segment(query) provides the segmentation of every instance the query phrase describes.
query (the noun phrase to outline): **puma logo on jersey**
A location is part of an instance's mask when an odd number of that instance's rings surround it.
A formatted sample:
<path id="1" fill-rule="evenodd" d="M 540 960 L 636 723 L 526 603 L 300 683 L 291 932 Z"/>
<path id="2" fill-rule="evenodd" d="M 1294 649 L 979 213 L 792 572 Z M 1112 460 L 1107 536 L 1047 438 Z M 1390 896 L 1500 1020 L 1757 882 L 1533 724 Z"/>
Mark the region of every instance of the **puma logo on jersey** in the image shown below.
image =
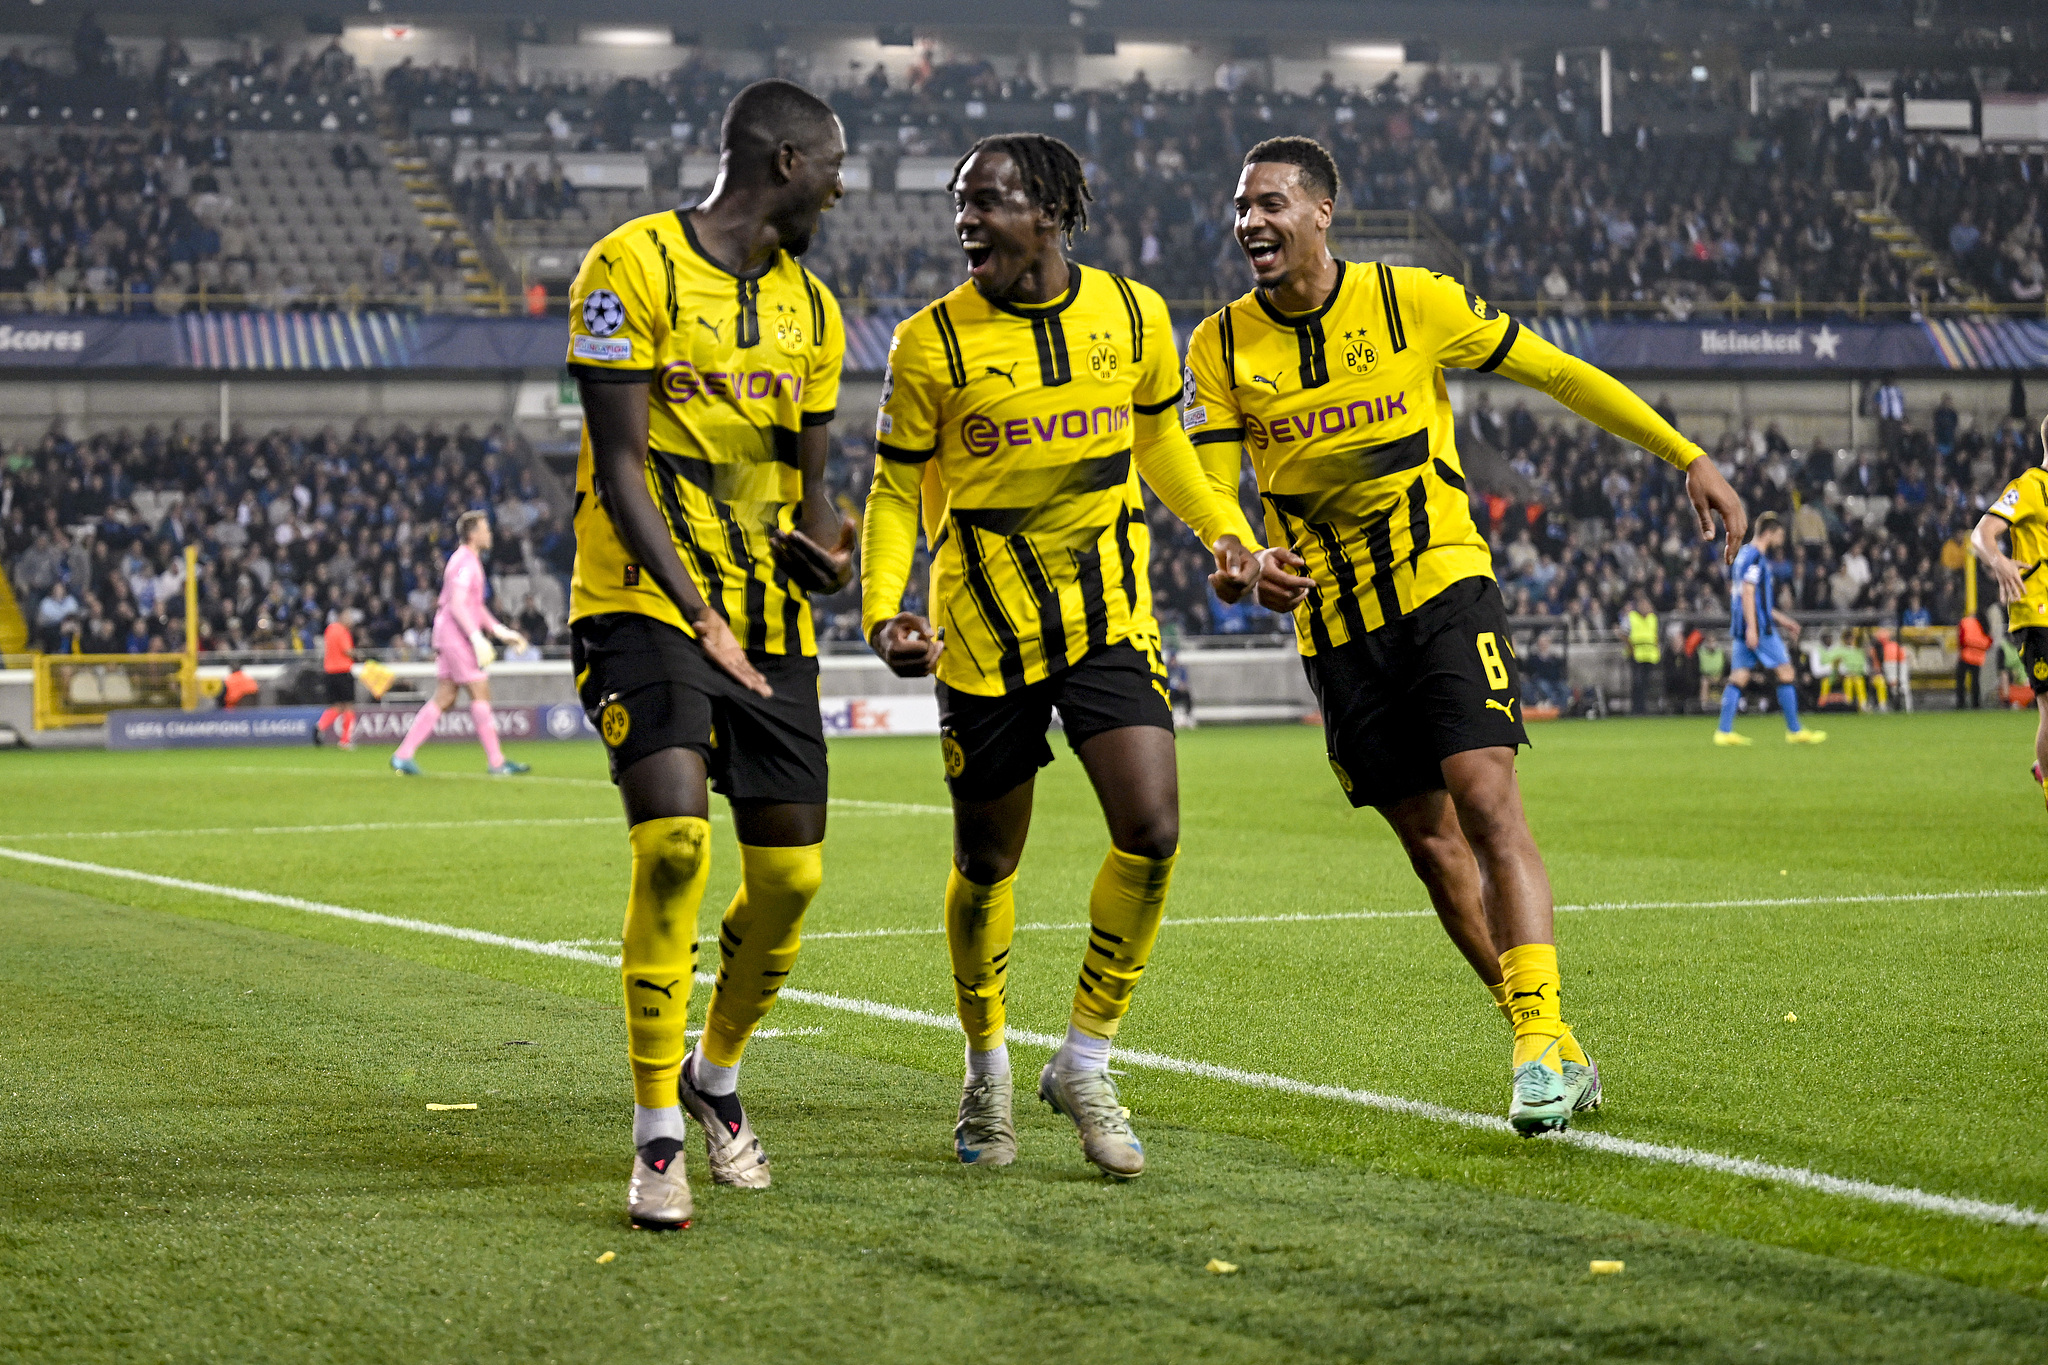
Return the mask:
<path id="1" fill-rule="evenodd" d="M 1254 373 L 1251 377 L 1252 382 L 1264 384 L 1271 388 L 1277 394 L 1278 388 L 1277 380 L 1263 376 Z"/>
<path id="2" fill-rule="evenodd" d="M 1505 703 L 1490 698 L 1485 700 L 1485 707 L 1500 710 L 1507 716 L 1510 721 L 1514 719 L 1512 710 L 1516 700 L 1512 698 Z"/>
<path id="3" fill-rule="evenodd" d="M 990 365 L 985 367 L 985 377 L 1001 377 L 1006 379 L 1014 390 L 1016 386 L 1014 372 L 1017 367 L 1018 362 L 1014 362 L 1007 370 Z"/>
<path id="4" fill-rule="evenodd" d="M 719 325 L 706 319 L 702 315 L 698 315 L 696 321 L 710 332 L 715 342 L 719 338 Z"/>

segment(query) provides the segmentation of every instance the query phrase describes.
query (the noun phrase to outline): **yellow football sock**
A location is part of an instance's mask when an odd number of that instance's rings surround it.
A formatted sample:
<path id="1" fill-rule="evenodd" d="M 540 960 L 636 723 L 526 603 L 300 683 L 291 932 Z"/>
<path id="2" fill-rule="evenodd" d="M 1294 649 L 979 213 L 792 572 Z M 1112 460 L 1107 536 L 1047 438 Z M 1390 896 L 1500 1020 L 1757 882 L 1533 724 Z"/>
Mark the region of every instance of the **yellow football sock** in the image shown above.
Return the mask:
<path id="1" fill-rule="evenodd" d="M 988 1051 L 1004 1044 L 1006 972 L 1015 926 L 1014 894 L 1016 873 L 987 886 L 969 880 L 955 867 L 950 871 L 945 900 L 945 925 L 956 990 L 956 1009 L 971 1050 Z"/>
<path id="2" fill-rule="evenodd" d="M 799 953 L 801 921 L 822 880 L 822 844 L 788 847 L 761 847 L 740 845 L 744 881 L 722 920 L 719 941 L 722 962 L 705 1020 L 701 1046 L 704 1059 L 717 1067 L 738 1065 L 749 1037 L 773 1004 Z"/>
<path id="3" fill-rule="evenodd" d="M 621 975 L 625 1001 L 628 1047 L 637 1104 L 650 1108 L 674 1107 L 678 1102 L 678 1076 L 685 1052 L 686 1013 L 695 968 L 697 919 L 710 864 L 710 828 L 707 820 L 696 817 L 671 817 L 642 822 L 631 827 L 632 879 L 624 926 Z"/>
<path id="4" fill-rule="evenodd" d="M 1510 948 L 1500 958 L 1515 1037 L 1513 1060 L 1515 1066 L 1539 1059 L 1554 1070 L 1562 1072 L 1561 1040 L 1570 1035 L 1561 1018 L 1556 946 L 1539 942 Z"/>
<path id="5" fill-rule="evenodd" d="M 1504 979 L 1502 982 L 1488 984 L 1487 989 L 1492 997 L 1494 1005 L 1509 1023 L 1512 1030 L 1513 1022 L 1513 1016 L 1508 1007 L 1506 985 Z"/>
<path id="6" fill-rule="evenodd" d="M 1124 852 L 1111 846 L 1093 886 L 1089 904 L 1090 936 L 1084 955 L 1070 1020 L 1075 1029 L 1094 1038 L 1113 1039 L 1157 938 L 1177 853 L 1161 860 Z"/>

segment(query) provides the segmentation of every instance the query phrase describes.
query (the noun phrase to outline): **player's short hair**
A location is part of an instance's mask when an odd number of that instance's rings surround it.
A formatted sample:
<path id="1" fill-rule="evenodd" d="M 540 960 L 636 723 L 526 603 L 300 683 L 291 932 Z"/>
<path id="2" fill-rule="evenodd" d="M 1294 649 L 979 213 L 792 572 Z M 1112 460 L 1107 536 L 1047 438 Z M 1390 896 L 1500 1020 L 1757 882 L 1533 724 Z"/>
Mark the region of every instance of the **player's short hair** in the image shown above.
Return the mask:
<path id="1" fill-rule="evenodd" d="M 1328 151 L 1314 139 L 1302 136 L 1282 136 L 1263 140 L 1245 154 L 1244 167 L 1263 162 L 1297 166 L 1303 186 L 1322 197 L 1334 199 L 1340 186 L 1340 179 L 1334 160 Z"/>
<path id="2" fill-rule="evenodd" d="M 811 146 L 826 136 L 836 117 L 829 105 L 799 85 L 783 79 L 764 79 L 744 87 L 733 99 L 724 113 L 720 134 L 721 150 L 735 155 L 733 159 L 751 172 L 752 164 L 764 163 L 784 141 L 803 147 Z"/>
<path id="3" fill-rule="evenodd" d="M 456 529 L 459 543 L 466 544 L 476 527 L 488 523 L 488 514 L 481 510 L 471 510 L 463 513 L 457 518 Z"/>
<path id="4" fill-rule="evenodd" d="M 1756 518 L 1753 524 L 1752 538 L 1758 537 L 1774 529 L 1782 529 L 1784 523 L 1779 514 L 1773 511 L 1765 511 Z"/>
<path id="5" fill-rule="evenodd" d="M 956 187 L 965 164 L 979 152 L 999 152 L 1010 157 L 1017 168 L 1025 193 L 1031 202 L 1051 215 L 1063 238 L 1069 241 L 1076 232 L 1086 230 L 1088 220 L 1087 205 L 1092 199 L 1080 159 L 1069 145 L 1057 138 L 1037 133 L 1010 133 L 982 137 L 956 163 L 947 186 Z"/>

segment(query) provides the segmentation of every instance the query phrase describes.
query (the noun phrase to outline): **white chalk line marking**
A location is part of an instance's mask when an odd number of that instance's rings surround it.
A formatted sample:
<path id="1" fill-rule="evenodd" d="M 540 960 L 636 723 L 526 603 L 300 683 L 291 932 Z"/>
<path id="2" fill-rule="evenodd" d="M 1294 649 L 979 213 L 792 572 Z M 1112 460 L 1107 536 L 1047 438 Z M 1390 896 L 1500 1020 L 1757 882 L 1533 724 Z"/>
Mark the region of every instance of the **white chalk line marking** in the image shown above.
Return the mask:
<path id="1" fill-rule="evenodd" d="M 1541 1138 L 1607 1154 L 1783 1184 L 1849 1199 L 2013 1226 L 2048 1227 L 2048 1213 L 2026 1207 L 1842 1177 L 1802 1168 L 1578 1130 Z M 65 859 L 26 850 L 0 848 L 2 859 L 420 933 L 616 969 L 621 959 L 581 948 L 327 904 L 299 898 Z M 1220 1081 L 1229 1084 L 1349 1104 L 1476 1130 L 1506 1134 L 1512 1131 L 1504 1119 L 1377 1092 L 1325 1085 L 1144 1051 L 1117 1049 L 1111 1054 L 1125 1065 Z M 782 991 L 782 999 L 894 1022 L 956 1032 L 959 1023 L 948 1015 L 793 988 Z M 1053 1035 L 1011 1028 L 1007 1037 L 1017 1043 L 1052 1048 L 1064 1040 Z M 699 981 L 715 980 L 709 973 L 699 973 Z"/>
<path id="2" fill-rule="evenodd" d="M 1755 908 L 1909 902 L 1960 901 L 2048 896 L 2048 888 L 2021 889 L 1690 901 L 1625 901 L 1557 904 L 1554 909 L 1560 913 L 1658 909 Z M 1435 919 L 1435 910 L 1406 910 L 1167 918 L 1165 928 L 1252 924 L 1264 925 L 1400 919 Z M 804 932 L 803 940 L 877 938 L 943 935 L 944 926 Z M 1015 932 L 1080 931 L 1090 928 L 1086 921 L 1067 923 L 1026 923 L 1015 925 Z"/>

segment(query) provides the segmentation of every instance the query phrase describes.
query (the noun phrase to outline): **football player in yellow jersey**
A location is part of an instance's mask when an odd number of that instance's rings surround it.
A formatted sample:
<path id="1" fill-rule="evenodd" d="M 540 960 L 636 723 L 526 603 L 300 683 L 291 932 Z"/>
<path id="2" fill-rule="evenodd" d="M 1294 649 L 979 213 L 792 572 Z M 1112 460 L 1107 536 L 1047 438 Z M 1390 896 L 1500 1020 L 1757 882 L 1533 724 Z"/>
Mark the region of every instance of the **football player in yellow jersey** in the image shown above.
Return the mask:
<path id="1" fill-rule="evenodd" d="M 1334 260 L 1326 242 L 1338 181 L 1329 153 L 1308 138 L 1273 138 L 1247 154 L 1235 198 L 1235 231 L 1258 287 L 1194 329 L 1182 419 L 1217 478 L 1236 471 L 1240 445 L 1249 453 L 1269 516 L 1259 600 L 1274 610 L 1293 610 L 1307 675 L 1322 707 L 1330 765 L 1354 807 L 1374 806 L 1398 833 L 1446 928 L 1514 1027 L 1510 1120 L 1525 1135 L 1567 1127 L 1572 1111 L 1599 1103 L 1599 1075 L 1560 1017 L 1550 882 L 1521 807 L 1514 758 L 1525 738 L 1517 665 L 1487 543 L 1472 520 L 1443 371 L 1452 367 L 1499 373 L 1550 394 L 1575 412 L 1683 469 L 1704 538 L 1721 516 L 1731 559 L 1747 528 L 1741 503 L 1707 457 L 1618 382 L 1551 346 L 1451 280 L 1427 270 Z"/>
<path id="2" fill-rule="evenodd" d="M 1022 133 L 982 139 L 954 170 L 955 225 L 969 265 L 967 282 L 896 327 L 878 422 L 879 452 L 868 504 L 863 561 L 863 624 L 874 648 L 900 676 L 937 675 L 944 767 L 954 806 L 955 850 L 944 910 L 968 1069 L 954 1136 L 963 1163 L 1006 1166 L 1016 1156 L 1003 992 L 1013 929 L 1016 870 L 1027 837 L 1037 770 L 1053 759 L 1045 736 L 1054 710 L 1098 794 L 1112 841 L 1089 898 L 1090 929 L 1064 1044 L 1040 1074 L 1039 1096 L 1076 1123 L 1085 1156 L 1115 1178 L 1139 1176 L 1145 1159 L 1106 1068 L 1110 1047 L 1158 932 L 1179 840 L 1172 714 L 1148 579 L 1149 538 L 1138 475 L 1215 550 L 1217 592 L 1234 601 L 1257 581 L 1256 541 L 1237 499 L 1235 473 L 1225 486 L 1208 481 L 1173 412 L 1181 388 L 1174 340 L 1164 303 L 1151 289 L 1067 260 L 1062 246 L 1086 221 L 1087 189 L 1074 151 L 1050 137 Z M 928 617 L 901 610 L 919 525 L 920 498 L 932 563 Z"/>
<path id="3" fill-rule="evenodd" d="M 2032 774 L 2048 802 L 2048 467 L 2035 467 L 2012 481 L 1979 521 L 1971 536 L 1971 550 L 1989 569 L 1997 583 L 2000 602 L 2006 607 L 2008 631 L 2015 639 L 2040 715 Z M 2001 547 L 2001 536 L 2010 536 L 2011 555 Z M 2044 443 L 2048 443 L 2048 419 L 2044 419 L 2041 430 Z"/>
<path id="4" fill-rule="evenodd" d="M 605 743 L 628 823 L 632 873 L 623 936 L 622 977 L 636 1109 L 629 1214 L 641 1227 L 685 1226 L 693 1211 L 682 1159 L 685 1108 L 704 1130 L 713 1180 L 750 1189 L 769 1185 L 769 1163 L 735 1094 L 741 1051 L 788 976 L 797 952 L 801 919 L 820 882 L 828 783 L 809 592 L 834 592 L 849 579 L 853 528 L 829 504 L 824 489 L 827 431 L 836 406 L 845 337 L 834 299 L 797 261 L 841 189 L 844 136 L 829 107 L 796 85 L 770 79 L 742 89 L 724 115 L 719 176 L 702 204 L 626 222 L 591 248 L 572 288 L 569 368 L 578 380 L 586 419 L 577 479 L 571 625 L 578 694 Z M 707 780 L 730 801 L 744 881 L 719 928 L 720 969 L 699 1044 L 685 1060 L 685 1015 L 696 963 L 697 920 L 710 860 Z"/>

